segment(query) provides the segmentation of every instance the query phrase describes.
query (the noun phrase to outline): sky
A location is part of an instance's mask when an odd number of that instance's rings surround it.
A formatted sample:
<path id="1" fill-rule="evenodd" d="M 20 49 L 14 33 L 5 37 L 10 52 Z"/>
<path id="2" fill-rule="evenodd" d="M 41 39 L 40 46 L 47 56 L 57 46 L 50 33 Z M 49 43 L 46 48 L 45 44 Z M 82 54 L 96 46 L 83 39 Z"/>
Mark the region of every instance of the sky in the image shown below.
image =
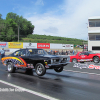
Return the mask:
<path id="1" fill-rule="evenodd" d="M 31 22 L 35 27 L 34 32 L 33 34 L 46 35 L 57 36 L 59 37 L 74 38 L 87 40 L 88 38 L 88 27 L 87 29 L 88 23 L 88 19 L 89 17 L 100 16 L 100 0 L 0 0 L 0 13 L 2 14 L 2 18 L 5 19 L 7 14 L 7 13 L 11 12 L 15 13 L 20 16 L 22 16 Z"/>

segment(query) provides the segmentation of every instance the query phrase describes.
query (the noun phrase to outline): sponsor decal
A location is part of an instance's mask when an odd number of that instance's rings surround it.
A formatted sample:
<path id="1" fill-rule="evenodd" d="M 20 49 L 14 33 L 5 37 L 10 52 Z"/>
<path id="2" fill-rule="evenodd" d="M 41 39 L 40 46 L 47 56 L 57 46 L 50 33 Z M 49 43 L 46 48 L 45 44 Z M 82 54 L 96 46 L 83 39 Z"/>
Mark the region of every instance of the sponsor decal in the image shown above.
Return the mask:
<path id="1" fill-rule="evenodd" d="M 92 59 L 79 59 L 81 60 L 78 59 L 79 62 L 86 61 L 92 61 Z"/>
<path id="2" fill-rule="evenodd" d="M 80 57 L 85 58 L 84 54 L 83 56 Z"/>
<path id="3" fill-rule="evenodd" d="M 23 48 L 23 43 L 21 42 L 8 42 L 8 48 Z"/>
<path id="4" fill-rule="evenodd" d="M 37 48 L 37 43 L 33 43 L 29 42 L 31 43 L 23 43 L 23 48 Z"/>
<path id="5" fill-rule="evenodd" d="M 70 45 L 66 45 L 66 47 L 70 47 Z"/>
<path id="6" fill-rule="evenodd" d="M 0 43 L 0 47 L 6 47 L 7 45 L 7 43 L 5 41 L 4 43 Z"/>
<path id="7" fill-rule="evenodd" d="M 44 66 L 47 68 L 49 68 L 49 66 L 47 65 Z"/>
<path id="8" fill-rule="evenodd" d="M 33 43 L 29 43 L 29 46 L 33 45 L 31 44 Z"/>
<path id="9" fill-rule="evenodd" d="M 37 43 L 37 48 L 48 49 L 50 49 L 50 43 Z"/>
<path id="10" fill-rule="evenodd" d="M 27 64 L 27 67 L 30 68 L 34 68 L 33 64 Z"/>
<path id="11" fill-rule="evenodd" d="M 95 69 L 100 69 L 100 66 L 98 65 L 91 64 L 89 65 L 87 64 L 75 63 L 73 67 L 76 67 L 82 69 L 82 68 Z"/>

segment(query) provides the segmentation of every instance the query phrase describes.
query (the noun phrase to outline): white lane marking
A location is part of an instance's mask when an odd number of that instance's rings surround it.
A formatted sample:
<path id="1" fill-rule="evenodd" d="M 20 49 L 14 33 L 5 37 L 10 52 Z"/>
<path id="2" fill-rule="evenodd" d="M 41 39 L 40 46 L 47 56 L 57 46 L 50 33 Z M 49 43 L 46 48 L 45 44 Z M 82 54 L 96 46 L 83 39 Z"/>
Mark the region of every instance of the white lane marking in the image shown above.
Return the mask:
<path id="1" fill-rule="evenodd" d="M 91 74 L 100 75 L 100 74 L 93 73 L 85 72 L 77 71 L 69 70 L 65 70 L 64 68 L 64 71 L 68 71 L 73 72 L 86 74 Z"/>
<path id="2" fill-rule="evenodd" d="M 54 98 L 44 94 L 36 92 L 32 90 L 21 87 L 7 82 L 2 80 L 0 80 L 1 83 L 14 87 L 14 88 L 18 88 L 19 89 L 27 92 L 38 96 L 49 100 L 60 100 L 55 98 Z"/>

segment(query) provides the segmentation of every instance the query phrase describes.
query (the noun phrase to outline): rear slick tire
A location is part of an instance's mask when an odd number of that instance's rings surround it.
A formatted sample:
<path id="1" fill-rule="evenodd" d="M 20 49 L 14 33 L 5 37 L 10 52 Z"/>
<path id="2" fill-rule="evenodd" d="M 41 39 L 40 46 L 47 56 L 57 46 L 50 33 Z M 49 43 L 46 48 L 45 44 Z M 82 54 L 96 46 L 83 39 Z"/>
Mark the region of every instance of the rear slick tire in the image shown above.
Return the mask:
<path id="1" fill-rule="evenodd" d="M 7 65 L 7 71 L 10 73 L 14 73 L 16 69 L 14 66 L 12 62 L 8 62 Z"/>

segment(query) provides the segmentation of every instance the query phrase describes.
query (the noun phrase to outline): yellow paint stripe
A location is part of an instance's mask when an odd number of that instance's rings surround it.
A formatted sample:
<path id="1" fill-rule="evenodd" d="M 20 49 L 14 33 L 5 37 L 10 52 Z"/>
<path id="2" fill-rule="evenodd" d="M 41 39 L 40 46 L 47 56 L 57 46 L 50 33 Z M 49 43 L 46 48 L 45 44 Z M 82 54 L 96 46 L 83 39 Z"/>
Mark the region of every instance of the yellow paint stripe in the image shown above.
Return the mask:
<path id="1" fill-rule="evenodd" d="M 15 59 L 21 62 L 22 63 L 23 63 L 19 58 L 15 57 L 6 57 L 2 58 L 2 60 L 13 59 Z"/>

